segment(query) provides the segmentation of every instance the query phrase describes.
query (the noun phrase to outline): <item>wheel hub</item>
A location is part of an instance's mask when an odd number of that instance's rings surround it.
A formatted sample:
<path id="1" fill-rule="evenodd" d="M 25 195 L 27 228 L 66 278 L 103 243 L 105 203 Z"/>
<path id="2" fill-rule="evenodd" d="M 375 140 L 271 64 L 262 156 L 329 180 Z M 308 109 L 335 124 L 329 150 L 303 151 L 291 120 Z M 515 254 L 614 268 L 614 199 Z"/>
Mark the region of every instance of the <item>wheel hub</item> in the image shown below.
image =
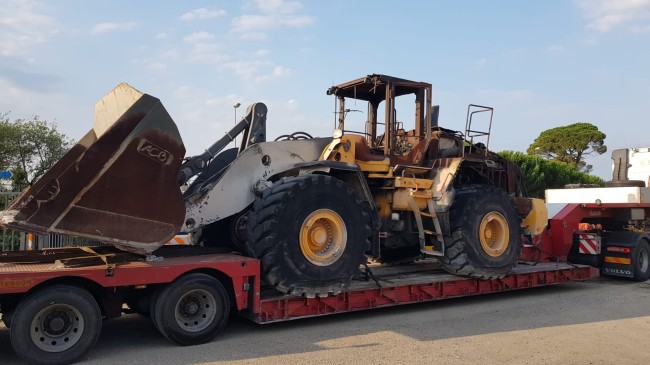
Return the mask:
<path id="1" fill-rule="evenodd" d="M 178 301 L 175 310 L 175 318 L 178 325 L 186 331 L 191 332 L 198 332 L 203 330 L 209 326 L 214 320 L 217 314 L 217 307 L 216 300 L 210 292 L 201 289 L 197 289 L 188 292 Z"/>
<path id="2" fill-rule="evenodd" d="M 311 230 L 311 235 L 312 239 L 315 244 L 315 246 L 323 246 L 327 243 L 328 239 L 328 231 L 321 226 L 319 226 Z"/>
<path id="3" fill-rule="evenodd" d="M 65 351 L 75 345 L 79 340 L 83 334 L 85 323 L 81 314 L 77 308 L 66 304 L 52 304 L 42 309 L 32 320 L 30 336 L 33 344 L 43 351 L 54 353 Z"/>
<path id="4" fill-rule="evenodd" d="M 500 213 L 495 211 L 491 211 L 482 218 L 479 228 L 479 237 L 482 249 L 491 257 L 498 257 L 504 254 L 507 250 L 509 243 L 509 230 L 508 223 L 504 216 Z"/>
<path id="5" fill-rule="evenodd" d="M 67 324 L 69 324 L 69 318 L 65 319 L 60 316 L 57 316 L 53 318 L 49 318 L 50 316 L 47 317 L 45 321 L 45 329 L 46 329 L 50 330 L 48 332 L 52 334 L 59 334 L 63 331 Z"/>
<path id="6" fill-rule="evenodd" d="M 184 307 L 184 310 L 186 314 L 193 315 L 197 313 L 199 309 L 199 308 L 198 304 L 194 301 L 189 301 L 191 302 L 186 303 Z"/>
<path id="7" fill-rule="evenodd" d="M 347 230 L 344 222 L 340 215 L 332 210 L 328 209 L 318 209 L 307 216 L 303 222 L 300 231 L 300 247 L 305 258 L 313 264 L 319 266 L 327 266 L 337 261 L 347 245 Z"/>

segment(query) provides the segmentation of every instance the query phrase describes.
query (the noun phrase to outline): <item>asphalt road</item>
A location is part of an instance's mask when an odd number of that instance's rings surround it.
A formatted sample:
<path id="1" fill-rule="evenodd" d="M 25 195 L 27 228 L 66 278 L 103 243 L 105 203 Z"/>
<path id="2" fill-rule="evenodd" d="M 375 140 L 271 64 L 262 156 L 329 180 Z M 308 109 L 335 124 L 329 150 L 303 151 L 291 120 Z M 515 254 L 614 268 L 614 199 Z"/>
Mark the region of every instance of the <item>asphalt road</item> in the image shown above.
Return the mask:
<path id="1" fill-rule="evenodd" d="M 589 282 L 564 284 L 557 286 L 367 311 L 266 325 L 258 325 L 239 318 L 232 319 L 224 332 L 208 344 L 191 347 L 178 347 L 167 342 L 153 327 L 147 318 L 131 315 L 104 323 L 103 332 L 97 344 L 80 363 L 87 364 L 325 364 L 466 364 L 470 363 L 531 364 L 650 364 L 650 282 L 638 283 L 599 277 Z M 9 330 L 0 326 L 0 364 L 20 364 L 9 344 Z"/>

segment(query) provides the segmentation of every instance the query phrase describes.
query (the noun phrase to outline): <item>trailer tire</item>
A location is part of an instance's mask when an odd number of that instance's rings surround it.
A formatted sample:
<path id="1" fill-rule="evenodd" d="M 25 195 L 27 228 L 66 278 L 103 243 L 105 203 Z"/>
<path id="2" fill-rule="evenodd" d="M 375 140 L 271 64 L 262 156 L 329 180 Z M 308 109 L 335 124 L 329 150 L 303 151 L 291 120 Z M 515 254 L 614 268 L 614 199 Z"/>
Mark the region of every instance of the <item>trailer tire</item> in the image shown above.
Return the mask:
<path id="1" fill-rule="evenodd" d="M 354 190 L 340 180 L 328 175 L 308 174 L 279 180 L 256 200 L 249 215 L 247 248 L 251 256 L 261 260 L 262 272 L 266 282 L 282 292 L 298 296 L 313 297 L 340 293 L 360 271 L 358 267 L 366 261 L 365 252 L 369 245 L 369 238 L 371 234 L 370 217 L 363 203 Z"/>
<path id="2" fill-rule="evenodd" d="M 248 210 L 244 210 L 244 211 L 210 224 L 202 229 L 201 242 L 204 246 L 211 247 L 215 247 L 224 246 L 235 251 L 242 252 L 246 252 L 245 242 L 246 240 L 246 229 L 248 218 Z"/>
<path id="3" fill-rule="evenodd" d="M 68 285 L 54 285 L 29 294 L 19 302 L 15 310 L 10 331 L 11 344 L 16 354 L 28 363 L 48 365 L 72 363 L 81 358 L 96 342 L 100 335 L 102 324 L 102 316 L 98 304 L 89 292 L 81 288 Z"/>
<path id="4" fill-rule="evenodd" d="M 521 240 L 520 221 L 514 204 L 504 191 L 493 187 L 483 186 L 478 186 L 458 191 L 451 208 L 450 214 L 452 233 L 451 237 L 445 237 L 445 255 L 439 259 L 443 268 L 449 272 L 459 275 L 487 279 L 499 278 L 508 274 L 516 264 L 521 251 Z"/>
<path id="5" fill-rule="evenodd" d="M 164 286 L 163 285 L 159 285 L 152 293 L 149 300 L 149 316 L 153 325 L 156 330 L 160 331 L 160 326 L 155 314 L 156 312 L 156 307 L 161 292 L 164 288 Z"/>
<path id="6" fill-rule="evenodd" d="M 192 273 L 181 277 L 168 285 L 161 291 L 157 297 L 153 315 L 154 323 L 160 332 L 170 341 L 179 345 L 188 346 L 206 343 L 215 337 L 224 327 L 228 320 L 230 309 L 230 300 L 227 292 L 223 285 L 215 278 L 206 274 L 198 273 Z"/>
<path id="7" fill-rule="evenodd" d="M 11 325 L 15 308 L 6 308 L 8 309 L 3 309 L 2 316 L 2 320 L 6 328 L 11 328 Z"/>
<path id="8" fill-rule="evenodd" d="M 640 239 L 638 242 L 634 251 L 634 281 L 647 281 L 650 277 L 650 245 L 646 239 Z"/>

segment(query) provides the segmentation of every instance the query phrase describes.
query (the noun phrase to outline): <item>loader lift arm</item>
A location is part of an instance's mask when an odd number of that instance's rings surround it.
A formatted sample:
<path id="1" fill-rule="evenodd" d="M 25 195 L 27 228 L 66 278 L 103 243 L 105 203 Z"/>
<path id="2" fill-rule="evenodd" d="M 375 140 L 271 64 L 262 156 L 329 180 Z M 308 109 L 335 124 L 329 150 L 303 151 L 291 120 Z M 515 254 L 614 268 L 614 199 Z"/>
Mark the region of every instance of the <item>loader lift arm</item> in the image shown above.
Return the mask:
<path id="1" fill-rule="evenodd" d="M 244 135 L 239 154 L 253 144 L 264 142 L 266 135 L 265 127 L 267 108 L 263 103 L 252 104 L 247 110 L 246 116 L 230 131 L 200 155 L 185 160 L 185 147 L 177 127 L 159 100 L 123 83 L 104 96 L 95 106 L 95 119 L 93 128 L 60 160 L 40 179 L 26 190 L 4 211 L 0 212 L 0 225 L 13 229 L 41 234 L 54 233 L 75 236 L 114 245 L 120 249 L 142 255 L 148 255 L 177 234 L 183 225 L 187 199 L 218 176 L 217 172 L 230 164 L 238 155 L 237 151 L 222 151 L 237 135 Z M 184 195 L 178 187 L 198 175 Z"/>
<path id="2" fill-rule="evenodd" d="M 178 176 L 178 182 L 179 186 L 186 184 L 191 178 L 206 171 L 210 161 L 241 133 L 243 133 L 243 139 L 238 153 L 240 153 L 251 145 L 256 143 L 265 142 L 266 138 L 266 122 L 267 108 L 265 104 L 261 103 L 255 103 L 248 107 L 246 116 L 221 138 L 208 148 L 202 154 L 188 158 L 182 163 Z"/>

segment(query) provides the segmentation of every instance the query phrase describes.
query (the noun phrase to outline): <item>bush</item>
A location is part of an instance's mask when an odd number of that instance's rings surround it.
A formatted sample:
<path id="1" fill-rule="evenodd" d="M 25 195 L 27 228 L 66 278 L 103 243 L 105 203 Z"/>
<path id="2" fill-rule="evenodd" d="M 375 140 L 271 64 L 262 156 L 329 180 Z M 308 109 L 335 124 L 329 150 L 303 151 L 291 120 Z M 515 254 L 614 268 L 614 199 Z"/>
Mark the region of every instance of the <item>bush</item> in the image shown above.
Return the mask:
<path id="1" fill-rule="evenodd" d="M 511 161 L 519 166 L 522 172 L 526 189 L 531 197 L 543 198 L 546 189 L 562 188 L 567 184 L 596 184 L 602 186 L 604 185 L 604 180 L 598 177 L 580 171 L 576 168 L 566 163 L 554 161 L 550 161 L 538 156 L 527 155 L 520 152 L 508 151 L 498 152 L 503 157 Z"/>

